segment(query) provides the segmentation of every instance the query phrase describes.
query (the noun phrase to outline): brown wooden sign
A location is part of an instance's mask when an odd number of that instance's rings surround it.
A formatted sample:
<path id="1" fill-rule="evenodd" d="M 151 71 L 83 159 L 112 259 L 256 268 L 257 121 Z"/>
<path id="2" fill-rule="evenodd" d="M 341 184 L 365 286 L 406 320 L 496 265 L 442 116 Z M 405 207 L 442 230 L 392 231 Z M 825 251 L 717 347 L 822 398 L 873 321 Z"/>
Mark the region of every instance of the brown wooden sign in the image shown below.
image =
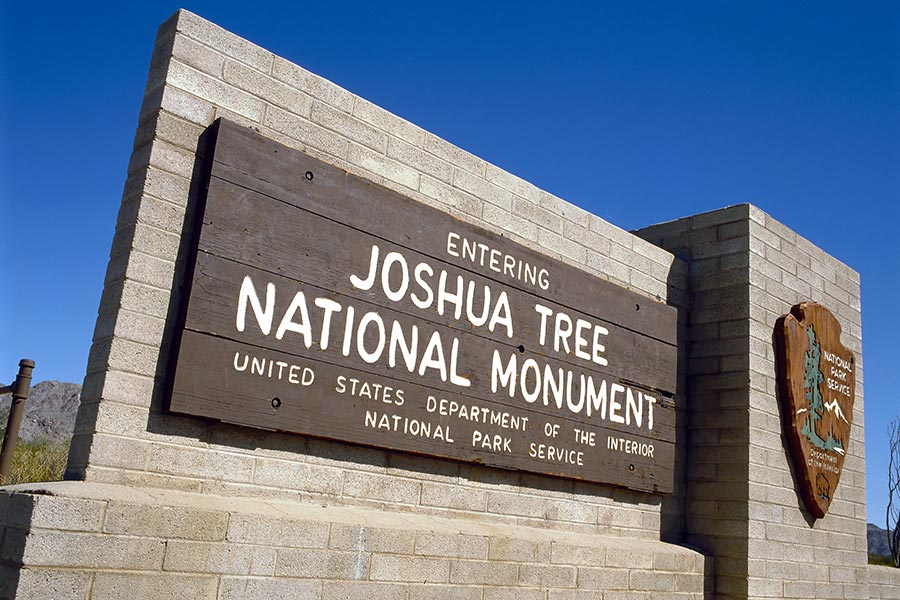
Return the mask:
<path id="1" fill-rule="evenodd" d="M 778 352 L 779 379 L 786 433 L 793 458 L 801 495 L 808 510 L 816 518 L 824 517 L 834 496 L 840 477 L 850 439 L 855 389 L 854 354 L 840 343 L 841 327 L 828 308 L 812 302 L 805 302 L 793 307 L 790 314 L 780 319 L 776 329 Z"/>
<path id="2" fill-rule="evenodd" d="M 675 441 L 676 311 L 508 240 L 225 121 L 219 121 L 205 205 L 198 209 L 199 233 L 169 407 L 171 411 L 252 426 L 662 492 L 672 491 Z"/>

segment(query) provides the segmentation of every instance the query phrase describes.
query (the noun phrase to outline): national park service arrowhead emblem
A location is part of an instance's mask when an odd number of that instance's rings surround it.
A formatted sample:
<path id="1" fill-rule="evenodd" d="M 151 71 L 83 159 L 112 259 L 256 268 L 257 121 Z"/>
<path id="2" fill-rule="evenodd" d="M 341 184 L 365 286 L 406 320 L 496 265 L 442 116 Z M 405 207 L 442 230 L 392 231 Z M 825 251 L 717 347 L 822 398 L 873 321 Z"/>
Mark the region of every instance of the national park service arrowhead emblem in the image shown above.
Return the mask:
<path id="1" fill-rule="evenodd" d="M 805 302 L 792 307 L 789 314 L 779 320 L 776 326 L 776 338 L 779 388 L 786 431 L 802 498 L 809 512 L 816 518 L 824 517 L 831 503 L 840 478 L 849 442 L 853 413 L 855 382 L 854 354 L 840 343 L 841 326 L 831 312 L 825 307 L 813 302 Z"/>

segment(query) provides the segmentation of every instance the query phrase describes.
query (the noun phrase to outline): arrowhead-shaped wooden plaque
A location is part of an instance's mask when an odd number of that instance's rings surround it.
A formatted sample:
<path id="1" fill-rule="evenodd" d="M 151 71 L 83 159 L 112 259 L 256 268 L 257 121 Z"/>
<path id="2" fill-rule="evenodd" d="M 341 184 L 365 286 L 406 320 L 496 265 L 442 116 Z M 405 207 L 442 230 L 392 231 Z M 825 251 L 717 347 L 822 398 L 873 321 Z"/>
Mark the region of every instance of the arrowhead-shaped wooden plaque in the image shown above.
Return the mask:
<path id="1" fill-rule="evenodd" d="M 808 510 L 816 518 L 824 518 L 839 482 L 850 438 L 855 390 L 854 354 L 840 343 L 841 326 L 831 312 L 825 307 L 813 302 L 805 302 L 793 307 L 788 315 L 779 320 L 776 329 L 779 386 L 782 398 L 785 431 L 788 438 L 801 495 Z"/>

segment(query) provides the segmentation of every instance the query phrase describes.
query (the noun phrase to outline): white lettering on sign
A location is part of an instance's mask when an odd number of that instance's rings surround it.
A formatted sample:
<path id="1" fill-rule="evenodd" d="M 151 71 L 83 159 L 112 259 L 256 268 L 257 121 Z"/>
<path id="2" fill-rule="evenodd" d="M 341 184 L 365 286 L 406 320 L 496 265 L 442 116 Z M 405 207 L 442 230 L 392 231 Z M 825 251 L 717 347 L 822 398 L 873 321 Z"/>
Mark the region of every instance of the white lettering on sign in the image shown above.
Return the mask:
<path id="1" fill-rule="evenodd" d="M 504 388 L 511 399 L 520 393 L 527 403 L 533 404 L 540 400 L 545 407 L 553 405 L 560 410 L 566 410 L 574 414 L 597 415 L 602 420 L 642 427 L 645 422 L 647 430 L 652 430 L 656 398 L 639 390 L 613 382 L 609 384 L 603 377 L 595 380 L 593 375 L 560 367 L 555 369 L 546 363 L 542 370 L 535 359 L 528 358 L 518 368 L 518 355 L 513 352 L 505 363 L 498 349 L 493 350 L 491 372 L 491 392 L 496 393 Z"/>
<path id="2" fill-rule="evenodd" d="M 828 376 L 825 383 L 828 390 L 836 392 L 848 398 L 853 394 L 847 382 L 852 371 L 853 367 L 851 363 L 839 356 L 825 350 L 822 355 L 828 364 Z"/>
<path id="3" fill-rule="evenodd" d="M 436 303 L 436 310 L 439 315 L 443 316 L 451 310 L 454 319 L 461 320 L 464 307 L 466 320 L 475 327 L 487 324 L 487 329 L 492 332 L 499 326 L 504 326 L 507 337 L 512 338 L 514 334 L 510 305 L 506 291 L 502 291 L 497 297 L 491 311 L 492 295 L 491 288 L 485 284 L 478 290 L 474 281 L 465 281 L 461 275 L 457 275 L 454 282 L 449 282 L 447 270 L 441 270 L 439 274 L 436 293 L 433 287 L 433 281 L 428 281 L 435 271 L 428 263 L 421 262 L 414 269 L 416 285 L 419 289 L 411 293 L 410 297 L 419 308 L 430 309 Z M 390 252 L 385 258 L 381 268 L 381 286 L 386 298 L 395 302 L 402 300 L 410 289 L 409 270 L 405 257 L 396 252 Z M 377 245 L 372 245 L 368 276 L 364 279 L 352 274 L 350 280 L 352 285 L 359 290 L 368 291 L 372 289 L 376 280 L 380 250 Z M 390 289 L 390 270 L 394 264 L 400 265 L 401 280 L 396 289 Z M 482 314 L 477 314 L 474 310 L 475 299 L 479 292 L 478 304 L 482 306 Z M 421 276 L 428 272 L 428 279 Z M 424 293 L 424 297 L 418 296 L 419 292 Z"/>
<path id="4" fill-rule="evenodd" d="M 315 371 L 310 367 L 290 363 L 261 356 L 252 356 L 246 353 L 235 352 L 233 363 L 234 370 L 238 372 L 247 372 L 253 375 L 286 382 L 303 386 L 311 386 L 315 380 Z"/>
<path id="5" fill-rule="evenodd" d="M 425 331 L 420 326 L 385 317 L 379 310 L 360 311 L 351 303 L 297 291 L 280 295 L 274 283 L 257 286 L 248 274 L 239 288 L 235 326 L 240 333 L 253 326 L 263 335 L 322 350 L 330 348 L 333 328 L 344 332 L 340 350 L 344 357 L 354 355 L 367 364 L 383 363 L 421 377 L 432 376 L 459 388 L 470 388 L 473 374 L 460 372 L 461 340 L 443 330 Z M 530 357 L 520 360 L 516 349 L 491 351 L 490 391 L 572 414 L 649 431 L 653 431 L 656 397 L 588 370 L 558 366 Z M 415 308 L 514 338 L 514 317 L 507 292 L 434 267 L 423 261 L 410 261 L 401 251 L 385 251 L 376 243 L 367 252 L 363 275 L 349 274 L 350 285 L 361 292 L 382 294 L 389 303 L 409 301 Z M 605 352 L 610 330 L 603 325 L 536 302 L 533 313 L 522 317 L 535 320 L 536 344 L 548 353 L 585 363 L 586 369 L 610 365 Z M 451 232 L 447 239 L 447 254 L 493 269 L 509 263 L 516 268 L 506 274 L 519 278 L 519 270 L 541 287 L 550 283 L 547 272 Z M 528 418 L 429 395 L 426 408 L 431 413 L 523 431 Z M 378 398 L 380 392 L 354 378 L 340 378 L 335 391 Z M 483 431 L 481 437 L 473 437 L 472 445 L 503 449 L 509 443 Z M 580 464 L 574 454 L 558 457 L 555 450 L 535 448 L 537 458 Z M 595 446 L 595 438 L 576 429 L 577 443 Z M 402 404 L 402 392 L 396 398 Z"/>
<path id="6" fill-rule="evenodd" d="M 448 232 L 446 250 L 448 255 L 468 261 L 510 278 L 538 287 L 543 290 L 548 290 L 550 285 L 549 274 L 546 268 L 539 268 L 514 256 L 480 242 L 461 236 L 455 232 Z"/>
<path id="7" fill-rule="evenodd" d="M 384 360 L 386 353 L 390 367 L 396 367 L 396 350 L 400 348 L 404 359 L 402 366 L 422 376 L 433 371 L 437 373 L 441 380 L 460 387 L 469 387 L 472 381 L 457 372 L 459 349 L 459 340 L 455 337 L 451 340 L 448 352 L 440 331 L 434 331 L 420 355 L 418 329 L 414 324 L 408 334 L 400 322 L 392 319 L 389 331 L 382 317 L 375 311 L 365 312 L 358 322 L 354 322 L 355 312 L 352 306 L 346 306 L 345 316 L 343 354 L 348 357 L 353 350 L 365 362 L 371 364 Z M 276 339 L 283 339 L 287 331 L 299 334 L 301 343 L 309 350 L 317 340 L 320 348 L 327 348 L 331 321 L 334 315 L 342 312 L 344 307 L 335 301 L 319 302 L 323 298 L 316 298 L 314 305 L 322 310 L 322 326 L 316 339 L 312 330 L 309 307 L 304 293 L 298 290 L 293 297 L 282 318 L 276 334 Z M 259 330 L 265 335 L 270 335 L 277 294 L 276 286 L 270 283 L 266 286 L 266 310 L 262 310 L 258 294 L 250 276 L 245 276 L 241 288 L 240 299 L 248 298 Z M 236 325 L 238 331 L 243 332 L 247 326 L 247 301 L 239 302 Z"/>

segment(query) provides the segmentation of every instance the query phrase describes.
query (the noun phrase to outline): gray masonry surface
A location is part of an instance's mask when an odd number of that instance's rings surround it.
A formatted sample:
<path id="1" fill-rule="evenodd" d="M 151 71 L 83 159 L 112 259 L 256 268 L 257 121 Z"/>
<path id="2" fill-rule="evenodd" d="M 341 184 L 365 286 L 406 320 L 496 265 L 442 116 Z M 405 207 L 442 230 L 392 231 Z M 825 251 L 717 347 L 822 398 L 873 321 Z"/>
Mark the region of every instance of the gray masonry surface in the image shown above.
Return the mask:
<path id="1" fill-rule="evenodd" d="M 866 567 L 864 446 L 859 276 L 751 205 L 737 206 L 628 233 L 403 120 L 393 114 L 184 10 L 159 29 L 112 248 L 67 474 L 68 482 L 6 488 L 0 494 L 0 598 L 240 598 L 534 600 L 635 600 L 695 598 L 898 598 L 896 573 Z M 679 308 L 678 440 L 675 493 L 663 496 L 606 486 L 203 421 L 164 413 L 160 408 L 172 333 L 171 316 L 182 297 L 177 278 L 183 266 L 185 220 L 201 132 L 222 116 L 271 138 L 646 296 Z M 776 319 L 804 299 L 822 302 L 835 313 L 858 363 L 853 433 L 840 486 L 827 518 L 815 521 L 802 509 L 783 436 L 775 386 L 772 334 Z"/>
<path id="2" fill-rule="evenodd" d="M 689 395 L 685 541 L 715 553 L 717 589 L 720 598 L 868 598 L 867 579 L 863 382 L 859 275 L 753 206 L 743 205 L 641 229 L 637 234 L 668 249 L 690 265 Z M 814 521 L 801 507 L 785 438 L 781 434 L 782 419 L 777 398 L 773 337 L 776 321 L 798 303 L 809 299 L 829 307 L 842 325 L 842 342 L 857 356 L 857 385 L 851 441 L 837 493 L 826 518 Z"/>

